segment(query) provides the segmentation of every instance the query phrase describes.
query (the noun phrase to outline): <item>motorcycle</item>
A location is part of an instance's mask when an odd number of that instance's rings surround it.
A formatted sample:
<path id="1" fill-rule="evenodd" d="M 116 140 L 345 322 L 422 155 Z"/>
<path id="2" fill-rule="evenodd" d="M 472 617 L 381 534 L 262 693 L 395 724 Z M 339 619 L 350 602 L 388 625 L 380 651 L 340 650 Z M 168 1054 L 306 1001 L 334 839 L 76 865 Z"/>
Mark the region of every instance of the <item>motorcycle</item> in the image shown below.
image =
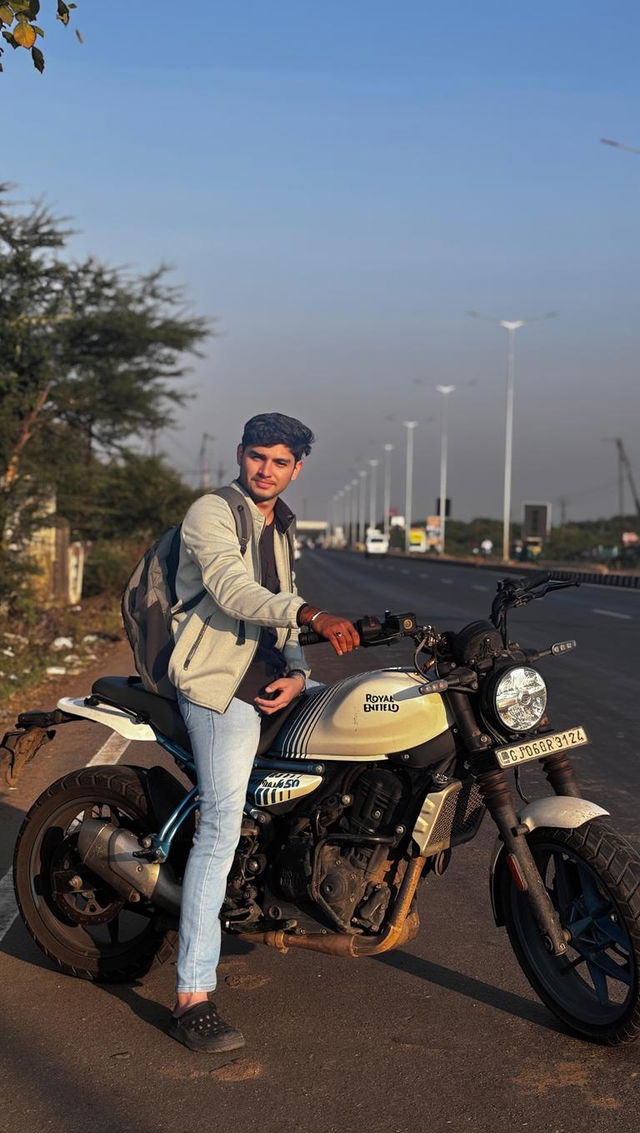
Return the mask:
<path id="1" fill-rule="evenodd" d="M 411 941 L 420 929 L 416 895 L 421 880 L 445 873 L 453 851 L 476 836 L 487 811 L 497 828 L 498 838 L 489 878 L 495 924 L 505 927 L 517 960 L 538 996 L 567 1027 L 584 1038 L 612 1044 L 635 1039 L 640 1028 L 640 857 L 609 823 L 607 810 L 581 797 L 569 754 L 589 741 L 583 725 L 554 732 L 547 713 L 547 684 L 535 665 L 542 657 L 559 657 L 575 647 L 575 641 L 560 641 L 542 650 L 527 649 L 508 638 L 508 612 L 569 584 L 547 574 L 499 581 L 489 620 L 473 621 L 456 633 L 418 624 L 412 612 L 356 622 L 365 649 L 405 641 L 414 645 L 413 665 L 366 672 L 309 690 L 284 710 L 266 719 L 246 798 L 241 833 L 221 913 L 223 930 L 239 939 L 280 949 L 305 948 L 350 958 L 373 956 Z M 188 785 L 161 766 L 88 766 L 65 775 L 43 792 L 25 817 L 15 849 L 14 872 L 17 901 L 24 923 L 38 945 L 62 972 L 89 979 L 120 982 L 140 976 L 171 955 L 175 943 L 182 877 L 197 820 L 198 792 L 187 732 L 175 703 L 146 691 L 137 678 L 101 677 L 86 698 L 62 698 L 55 711 L 23 713 L 17 727 L 32 741 L 50 739 L 57 728 L 80 719 L 100 722 L 130 740 L 156 742 L 174 758 Z M 514 798 L 507 773 L 514 770 L 518 789 L 521 766 L 538 761 L 553 792 L 530 801 Z M 323 640 L 308 630 L 305 646 Z"/>

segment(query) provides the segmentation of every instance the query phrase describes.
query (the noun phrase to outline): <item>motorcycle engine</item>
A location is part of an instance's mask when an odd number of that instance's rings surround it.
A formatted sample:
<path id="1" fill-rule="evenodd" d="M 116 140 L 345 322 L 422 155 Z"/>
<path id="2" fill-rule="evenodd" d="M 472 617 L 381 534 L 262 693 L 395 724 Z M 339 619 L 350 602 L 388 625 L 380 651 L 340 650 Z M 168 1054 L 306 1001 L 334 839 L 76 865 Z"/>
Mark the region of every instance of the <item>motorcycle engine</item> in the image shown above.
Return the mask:
<path id="1" fill-rule="evenodd" d="M 309 899 L 323 910 L 326 918 L 344 933 L 378 932 L 392 896 L 388 882 L 390 846 L 388 842 L 381 844 L 369 840 L 379 836 L 395 836 L 404 783 L 397 773 L 384 769 L 369 768 L 358 775 L 348 791 L 339 788 L 313 813 L 293 820 L 275 855 L 268 850 L 276 830 L 270 826 L 260 827 L 245 815 L 241 836 L 229 877 L 222 915 L 227 924 L 237 928 L 258 923 L 281 898 L 299 908 L 308 906 Z M 268 870 L 268 861 L 273 860 L 273 871 Z"/>
<path id="2" fill-rule="evenodd" d="M 385 770 L 367 769 L 353 784 L 351 807 L 339 824 L 339 830 L 328 833 L 318 846 L 315 857 L 311 887 L 311 895 L 340 929 L 351 933 L 362 929 L 372 932 L 379 931 L 392 894 L 384 878 L 387 871 L 389 846 L 367 842 L 367 836 L 390 835 L 394 833 L 394 816 L 402 794 L 402 784 L 396 773 Z"/>
<path id="3" fill-rule="evenodd" d="M 263 850 L 261 829 L 257 823 L 245 816 L 242 822 L 241 834 L 227 882 L 226 895 L 223 903 L 221 915 L 224 920 L 239 927 L 258 922 L 263 914 L 258 901 L 260 893 L 259 880 L 266 867 L 267 859 Z"/>

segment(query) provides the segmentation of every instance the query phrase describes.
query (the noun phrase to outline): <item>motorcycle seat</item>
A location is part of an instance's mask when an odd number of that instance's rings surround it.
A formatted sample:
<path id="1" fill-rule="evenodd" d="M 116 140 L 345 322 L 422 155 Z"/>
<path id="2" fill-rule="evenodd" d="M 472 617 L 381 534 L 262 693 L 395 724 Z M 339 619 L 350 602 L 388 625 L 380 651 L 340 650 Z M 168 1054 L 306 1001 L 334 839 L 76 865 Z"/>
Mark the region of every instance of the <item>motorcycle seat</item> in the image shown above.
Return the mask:
<path id="1" fill-rule="evenodd" d="M 137 715 L 169 740 L 191 753 L 191 747 L 188 732 L 176 701 L 165 698 L 144 689 L 140 680 L 136 677 L 107 676 L 99 678 L 92 686 L 92 695 L 111 705 L 124 708 Z M 309 693 L 303 693 L 282 710 L 270 716 L 263 717 L 261 723 L 261 734 L 256 756 L 262 756 L 269 751 L 280 729 L 292 714 L 298 710 Z"/>
<path id="2" fill-rule="evenodd" d="M 187 729 L 176 702 L 145 690 L 140 681 L 132 677 L 108 676 L 99 678 L 92 686 L 92 695 L 112 705 L 123 708 L 137 715 L 165 737 L 191 753 L 191 748 Z"/>

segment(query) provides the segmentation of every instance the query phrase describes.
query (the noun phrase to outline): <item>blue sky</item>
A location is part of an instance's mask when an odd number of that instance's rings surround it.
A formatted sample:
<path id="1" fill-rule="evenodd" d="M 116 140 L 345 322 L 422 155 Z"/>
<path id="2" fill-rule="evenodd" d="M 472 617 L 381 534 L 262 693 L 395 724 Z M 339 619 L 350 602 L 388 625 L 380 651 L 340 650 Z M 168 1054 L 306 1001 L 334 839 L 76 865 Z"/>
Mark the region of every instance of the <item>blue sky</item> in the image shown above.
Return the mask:
<path id="1" fill-rule="evenodd" d="M 43 0 L 47 70 L 41 78 L 17 52 L 8 58 L 0 87 L 5 113 L 4 179 L 18 182 L 23 196 L 40 196 L 76 222 L 75 252 L 143 268 L 169 261 L 197 311 L 215 318 L 217 332 L 187 383 L 196 396 L 161 446 L 181 470 L 192 472 L 203 431 L 211 433 L 210 459 L 231 471 L 235 440 L 246 416 L 272 408 L 299 416 L 315 429 L 319 442 L 290 500 L 308 516 L 325 514 L 327 502 L 386 441 L 394 444 L 393 502 L 403 510 L 403 418 L 416 418 L 415 514 L 431 512 L 438 490 L 439 436 L 437 383 L 456 384 L 450 407 L 449 488 L 456 517 L 501 513 L 506 335 L 500 328 L 464 316 L 468 308 L 506 319 L 557 311 L 558 318 L 517 332 L 514 517 L 527 500 L 564 500 L 570 517 L 613 513 L 617 505 L 615 449 L 601 438 L 622 435 L 640 482 L 637 284 L 640 157 L 598 144 L 602 136 L 640 145 L 637 4 L 612 0 L 518 5 L 494 2 L 295 2 L 110 4 L 80 0 L 76 21 L 85 36 L 84 46 L 44 13 L 54 0 Z"/>

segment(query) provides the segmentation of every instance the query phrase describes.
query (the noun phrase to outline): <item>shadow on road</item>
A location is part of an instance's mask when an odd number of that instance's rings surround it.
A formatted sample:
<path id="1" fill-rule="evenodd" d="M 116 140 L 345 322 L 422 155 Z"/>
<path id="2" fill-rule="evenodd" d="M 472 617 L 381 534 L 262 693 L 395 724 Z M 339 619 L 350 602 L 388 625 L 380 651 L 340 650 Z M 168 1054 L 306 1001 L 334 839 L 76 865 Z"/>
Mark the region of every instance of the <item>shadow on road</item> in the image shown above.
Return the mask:
<path id="1" fill-rule="evenodd" d="M 381 962 L 438 986 L 442 987 L 511 1015 L 533 1023 L 547 1030 L 563 1034 L 567 1033 L 560 1023 L 551 1016 L 542 1005 L 511 992 L 503 990 L 476 978 L 402 951 L 385 953 L 375 958 Z"/>
<path id="2" fill-rule="evenodd" d="M 116 984 L 102 983 L 98 985 L 101 991 L 110 995 L 124 1004 L 139 1018 L 147 1024 L 164 1033 L 169 1021 L 169 1015 L 174 1003 L 167 1004 L 148 999 L 138 994 L 136 989 L 142 986 L 144 981 L 135 981 L 128 984 Z M 222 960 L 231 956 L 245 956 L 252 952 L 256 946 L 249 943 L 223 938 L 223 943 L 221 956 Z"/>

